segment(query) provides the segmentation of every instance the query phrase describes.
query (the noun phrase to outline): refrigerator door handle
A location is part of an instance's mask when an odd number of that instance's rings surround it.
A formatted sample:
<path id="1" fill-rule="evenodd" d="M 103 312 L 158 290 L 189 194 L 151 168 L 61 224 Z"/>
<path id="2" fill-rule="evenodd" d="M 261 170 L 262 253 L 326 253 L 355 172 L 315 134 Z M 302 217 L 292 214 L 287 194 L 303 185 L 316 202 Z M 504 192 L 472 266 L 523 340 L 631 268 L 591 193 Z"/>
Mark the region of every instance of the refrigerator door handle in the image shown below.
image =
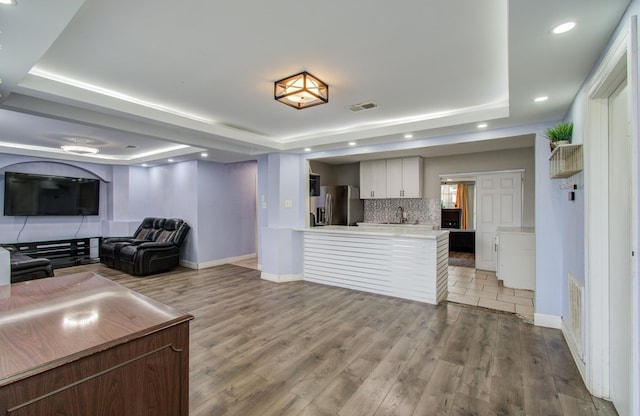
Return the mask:
<path id="1" fill-rule="evenodd" d="M 332 198 L 331 194 L 327 192 L 325 196 L 325 224 L 330 225 L 331 225 L 332 221 L 332 207 L 333 209 L 332 202 Z"/>

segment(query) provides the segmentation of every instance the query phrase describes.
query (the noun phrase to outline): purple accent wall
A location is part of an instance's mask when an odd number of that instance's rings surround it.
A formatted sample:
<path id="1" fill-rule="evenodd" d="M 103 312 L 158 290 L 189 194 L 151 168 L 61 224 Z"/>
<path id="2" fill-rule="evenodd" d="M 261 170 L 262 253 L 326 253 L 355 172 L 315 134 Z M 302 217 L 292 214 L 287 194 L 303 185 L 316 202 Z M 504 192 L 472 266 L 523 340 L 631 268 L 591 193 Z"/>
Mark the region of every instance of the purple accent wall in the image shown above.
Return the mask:
<path id="1" fill-rule="evenodd" d="M 550 153 L 548 140 L 541 135 L 537 135 L 536 139 L 535 160 L 535 213 L 536 235 L 536 274 L 535 313 L 547 315 L 560 316 L 563 294 L 562 280 L 563 260 L 563 245 L 562 224 L 563 220 L 561 208 L 563 194 L 560 189 L 558 180 L 549 179 L 548 160 Z"/>
<path id="2" fill-rule="evenodd" d="M 21 216 L 8 216 L 0 215 L 0 243 L 6 243 L 53 240 L 80 237 L 90 237 L 102 235 L 102 222 L 108 218 L 109 212 L 109 186 L 104 180 L 101 184 L 99 216 L 33 216 L 29 217 Z M 0 211 L 3 210 L 4 200 L 4 172 L 7 171 L 77 177 L 98 178 L 109 181 L 113 178 L 110 166 L 74 162 L 60 161 L 13 155 L 0 154 Z"/>
<path id="3" fill-rule="evenodd" d="M 256 253 L 256 231 L 257 227 L 256 204 L 257 163 L 253 161 L 231 164 L 221 164 L 209 162 L 198 162 L 197 176 L 198 180 L 197 192 L 198 262 L 200 263 Z"/>
<path id="4" fill-rule="evenodd" d="M 256 253 L 256 196 L 257 162 L 227 164 L 199 161 L 193 161 L 148 168 L 67 162 L 0 154 L 0 177 L 6 170 L 83 177 L 100 177 L 108 181 L 102 183 L 100 215 L 84 217 L 10 217 L 0 216 L 0 243 L 14 243 L 20 234 L 20 241 L 52 240 L 74 237 L 120 235 L 130 235 L 144 217 L 151 216 L 183 218 L 192 227 L 183 248 L 183 260 L 197 264 Z M 0 185 L 0 205 L 4 199 L 4 187 Z"/>

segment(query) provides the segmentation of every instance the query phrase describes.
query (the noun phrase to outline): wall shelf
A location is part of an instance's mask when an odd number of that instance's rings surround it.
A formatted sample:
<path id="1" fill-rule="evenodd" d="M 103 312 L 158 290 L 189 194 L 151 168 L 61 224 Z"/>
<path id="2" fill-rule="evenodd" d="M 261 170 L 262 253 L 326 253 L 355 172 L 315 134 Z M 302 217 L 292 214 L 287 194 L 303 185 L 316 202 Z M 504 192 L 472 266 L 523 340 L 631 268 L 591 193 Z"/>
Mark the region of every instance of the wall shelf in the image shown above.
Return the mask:
<path id="1" fill-rule="evenodd" d="M 550 178 L 554 179 L 559 178 L 567 178 L 583 170 L 583 155 L 582 144 L 567 144 L 563 145 L 558 145 L 552 152 L 549 158 L 550 164 Z"/>

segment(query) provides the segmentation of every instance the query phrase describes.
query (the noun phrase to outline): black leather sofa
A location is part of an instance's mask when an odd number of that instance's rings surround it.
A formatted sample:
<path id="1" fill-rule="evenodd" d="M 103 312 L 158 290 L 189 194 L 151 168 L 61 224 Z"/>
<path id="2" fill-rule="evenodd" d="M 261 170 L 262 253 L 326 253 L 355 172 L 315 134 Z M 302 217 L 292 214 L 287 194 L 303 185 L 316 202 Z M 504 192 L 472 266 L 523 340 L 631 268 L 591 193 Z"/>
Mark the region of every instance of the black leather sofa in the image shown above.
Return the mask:
<path id="1" fill-rule="evenodd" d="M 133 244 L 138 244 L 152 240 L 156 233 L 163 228 L 166 218 L 147 217 L 142 222 L 132 236 L 128 237 L 111 237 L 103 238 L 100 249 L 100 256 L 101 262 L 109 267 L 119 269 L 119 253 L 121 248 L 126 245 Z"/>
<path id="2" fill-rule="evenodd" d="M 22 253 L 12 246 L 3 246 L 10 254 L 11 278 L 11 283 L 15 283 L 54 276 L 53 269 L 50 260 L 43 258 L 33 258 Z"/>
<path id="3" fill-rule="evenodd" d="M 168 219 L 153 217 L 147 217 L 142 222 L 132 237 L 108 237 L 103 239 L 100 252 L 101 262 L 109 267 L 118 269 L 133 275 L 142 276 L 165 271 L 179 264 L 180 254 L 180 249 L 190 228 L 188 224 L 180 219 Z"/>

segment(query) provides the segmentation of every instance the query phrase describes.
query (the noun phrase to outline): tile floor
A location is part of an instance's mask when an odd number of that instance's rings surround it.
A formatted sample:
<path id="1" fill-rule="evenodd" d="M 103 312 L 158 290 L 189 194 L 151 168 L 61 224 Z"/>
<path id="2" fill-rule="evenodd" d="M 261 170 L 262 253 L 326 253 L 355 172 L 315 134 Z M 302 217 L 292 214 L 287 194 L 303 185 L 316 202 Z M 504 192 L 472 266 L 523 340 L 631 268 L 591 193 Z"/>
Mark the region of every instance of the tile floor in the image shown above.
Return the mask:
<path id="1" fill-rule="evenodd" d="M 496 278 L 495 272 L 484 271 L 466 267 L 449 267 L 448 278 L 448 301 L 519 314 L 527 322 L 533 322 L 534 312 L 534 291 L 508 288 L 503 285 L 502 281 Z"/>
<path id="2" fill-rule="evenodd" d="M 512 289 L 503 286 L 502 281 L 497 279 L 494 272 L 489 272 L 467 267 L 449 266 L 448 285 L 448 301 L 462 304 L 515 313 L 522 317 L 524 321 L 532 323 L 534 314 L 534 292 L 529 290 Z M 239 266 L 257 269 L 257 258 L 254 257 L 231 263 Z"/>

